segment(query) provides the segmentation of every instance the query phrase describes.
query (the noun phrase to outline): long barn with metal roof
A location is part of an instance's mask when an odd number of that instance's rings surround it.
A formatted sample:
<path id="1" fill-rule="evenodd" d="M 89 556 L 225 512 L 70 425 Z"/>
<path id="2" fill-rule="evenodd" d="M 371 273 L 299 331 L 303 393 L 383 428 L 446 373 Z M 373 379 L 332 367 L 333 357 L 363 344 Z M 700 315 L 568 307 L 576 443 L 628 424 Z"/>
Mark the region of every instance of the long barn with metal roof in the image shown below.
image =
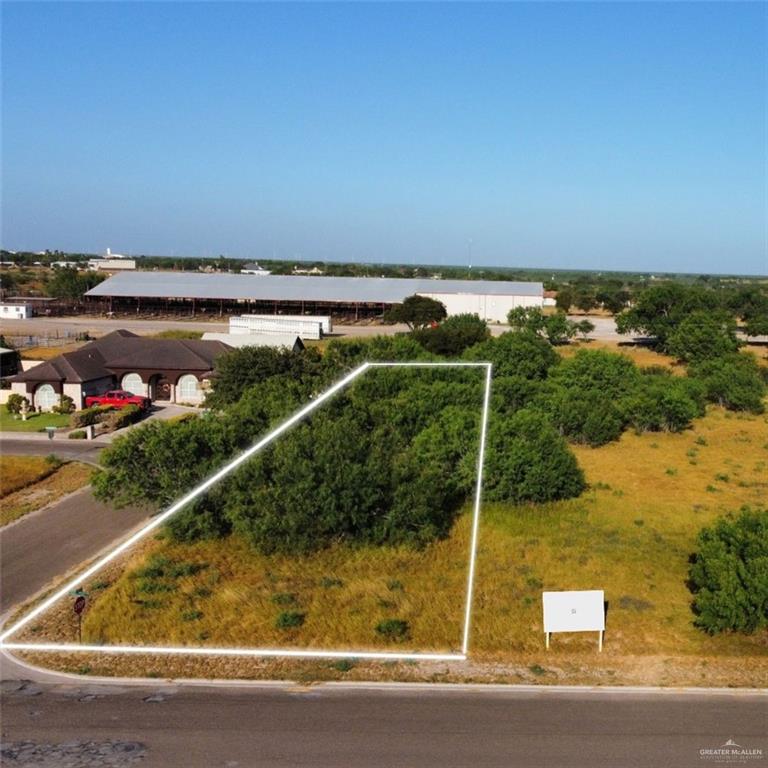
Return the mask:
<path id="1" fill-rule="evenodd" d="M 431 297 L 444 303 L 449 314 L 473 313 L 490 322 L 504 322 L 510 309 L 520 306 L 543 306 L 543 287 L 541 282 L 487 281 L 355 277 L 257 276 L 238 274 L 205 274 L 190 272 L 135 272 L 115 274 L 86 293 L 89 302 L 100 304 L 105 311 L 119 311 L 125 309 L 153 311 L 232 312 L 240 313 L 253 311 L 319 313 L 358 317 L 378 315 L 389 307 L 415 294 Z"/>

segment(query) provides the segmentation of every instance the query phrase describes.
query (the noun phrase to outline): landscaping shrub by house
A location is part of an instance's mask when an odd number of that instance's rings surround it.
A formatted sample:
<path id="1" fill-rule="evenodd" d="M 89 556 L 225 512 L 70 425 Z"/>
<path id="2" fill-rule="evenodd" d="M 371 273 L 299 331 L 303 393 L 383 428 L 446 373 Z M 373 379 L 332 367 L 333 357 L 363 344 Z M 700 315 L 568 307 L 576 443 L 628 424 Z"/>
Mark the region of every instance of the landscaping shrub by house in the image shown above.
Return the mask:
<path id="1" fill-rule="evenodd" d="M 70 426 L 74 428 L 80 428 L 93 425 L 101 421 L 105 418 L 106 414 L 113 410 L 111 406 L 95 406 L 72 413 L 70 419 Z"/>
<path id="2" fill-rule="evenodd" d="M 75 409 L 74 400 L 69 396 L 63 393 L 60 397 L 59 403 L 52 408 L 53 412 L 60 414 L 67 414 L 72 413 Z"/>
<path id="3" fill-rule="evenodd" d="M 144 415 L 142 409 L 135 405 L 130 405 L 115 410 L 106 417 L 105 422 L 110 431 L 114 431 L 126 427 L 139 421 Z"/>
<path id="4" fill-rule="evenodd" d="M 25 401 L 29 408 L 30 401 L 25 397 L 17 393 L 11 393 L 8 398 L 5 405 L 8 413 L 13 414 L 17 414 L 21 413 L 22 408 Z"/>

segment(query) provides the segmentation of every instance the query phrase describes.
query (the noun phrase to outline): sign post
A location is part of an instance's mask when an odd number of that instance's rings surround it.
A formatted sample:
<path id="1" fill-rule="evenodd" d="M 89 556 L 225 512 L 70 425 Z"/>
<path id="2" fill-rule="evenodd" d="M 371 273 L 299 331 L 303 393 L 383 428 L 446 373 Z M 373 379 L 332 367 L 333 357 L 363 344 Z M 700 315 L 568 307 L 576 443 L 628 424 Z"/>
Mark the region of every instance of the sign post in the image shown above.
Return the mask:
<path id="1" fill-rule="evenodd" d="M 598 631 L 598 650 L 602 652 L 605 623 L 604 590 L 579 591 L 542 592 L 543 608 L 543 620 L 545 636 L 545 646 L 549 650 L 550 642 L 550 634 L 554 632 L 573 632 Z"/>
<path id="2" fill-rule="evenodd" d="M 85 594 L 81 592 L 76 598 L 73 605 L 73 609 L 78 619 L 78 642 L 82 645 L 82 614 L 86 605 L 86 598 Z"/>

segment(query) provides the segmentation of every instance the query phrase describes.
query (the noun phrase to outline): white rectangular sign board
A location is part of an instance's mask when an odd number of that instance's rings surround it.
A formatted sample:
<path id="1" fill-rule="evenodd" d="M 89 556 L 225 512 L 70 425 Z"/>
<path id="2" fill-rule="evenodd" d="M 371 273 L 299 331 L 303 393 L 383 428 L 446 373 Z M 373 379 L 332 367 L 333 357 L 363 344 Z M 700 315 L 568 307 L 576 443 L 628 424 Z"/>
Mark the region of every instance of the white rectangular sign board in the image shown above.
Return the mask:
<path id="1" fill-rule="evenodd" d="M 604 590 L 579 591 L 543 592 L 543 622 L 548 648 L 549 642 L 549 634 L 555 632 L 573 632 L 594 631 L 603 632 L 605 628 Z M 602 647 L 602 633 L 600 639 L 600 647 Z"/>

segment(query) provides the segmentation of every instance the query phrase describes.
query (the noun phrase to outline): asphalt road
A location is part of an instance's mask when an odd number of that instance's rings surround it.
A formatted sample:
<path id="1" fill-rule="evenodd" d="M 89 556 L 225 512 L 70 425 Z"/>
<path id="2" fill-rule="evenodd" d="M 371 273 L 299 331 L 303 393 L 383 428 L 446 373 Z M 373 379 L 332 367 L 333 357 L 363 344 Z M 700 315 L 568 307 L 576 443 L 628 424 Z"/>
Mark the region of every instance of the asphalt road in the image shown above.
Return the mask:
<path id="1" fill-rule="evenodd" d="M 147 512 L 134 509 L 115 510 L 94 500 L 89 488 L 85 488 L 40 512 L 31 514 L 0 530 L 0 614 L 18 603 L 32 596 L 52 580 L 95 555 L 117 538 L 123 536 L 147 517 Z"/>
<path id="2" fill-rule="evenodd" d="M 93 463 L 98 463 L 98 457 L 101 452 L 108 444 L 103 442 L 80 440 L 68 440 L 64 438 L 56 438 L 52 440 L 35 438 L 8 437 L 4 436 L 0 444 L 0 453 L 12 455 L 47 455 L 53 453 L 63 459 L 70 459 Z"/>
<path id="3" fill-rule="evenodd" d="M 318 689 L 97 687 L 80 685 L 34 686 L 6 692 L 3 714 L 3 743 L 30 741 L 40 744 L 117 741 L 129 744 L 126 754 L 145 754 L 140 766 L 169 768 L 301 766 L 351 768 L 388 768 L 411 765 L 415 768 L 480 768 L 524 766 L 611 768 L 644 766 L 679 768 L 708 766 L 699 750 L 719 747 L 731 738 L 741 746 L 768 752 L 765 698 L 722 695 L 651 695 L 616 693 L 479 692 L 471 690 L 376 690 L 324 687 Z M 765 758 L 747 763 L 757 767 L 768 762 Z"/>

